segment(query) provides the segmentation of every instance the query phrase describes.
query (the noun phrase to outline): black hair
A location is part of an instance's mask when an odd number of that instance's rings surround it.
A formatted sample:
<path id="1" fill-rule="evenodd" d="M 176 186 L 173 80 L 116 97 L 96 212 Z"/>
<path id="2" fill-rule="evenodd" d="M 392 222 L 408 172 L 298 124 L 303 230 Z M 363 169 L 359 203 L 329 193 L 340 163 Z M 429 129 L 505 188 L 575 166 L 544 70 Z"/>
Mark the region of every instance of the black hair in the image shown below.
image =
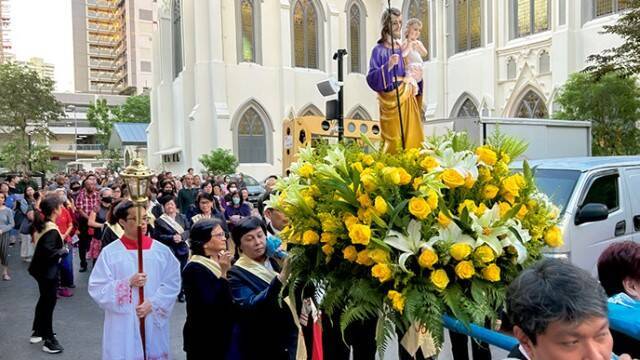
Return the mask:
<path id="1" fill-rule="evenodd" d="M 115 209 L 117 208 L 119 204 L 125 201 L 127 201 L 122 198 L 117 198 L 119 199 L 115 199 L 109 208 L 109 209 L 106 216 L 106 220 L 110 225 L 114 225 L 118 222 L 114 214 L 115 213 Z"/>
<path id="2" fill-rule="evenodd" d="M 236 187 L 237 189 L 238 187 L 238 186 L 237 182 L 233 181 L 232 181 L 228 183 L 227 186 L 227 190 L 230 191 L 229 189 L 232 185 Z"/>
<path id="3" fill-rule="evenodd" d="M 535 345 L 537 341 L 537 336 L 543 334 L 552 323 L 557 321 L 577 324 L 594 317 L 607 318 L 607 297 L 604 290 L 597 281 L 587 272 L 565 261 L 557 259 L 544 259 L 522 272 L 508 287 L 506 303 L 507 311 L 510 321 L 514 326 L 518 326 L 531 341 Z"/>
<path id="4" fill-rule="evenodd" d="M 233 206 L 234 205 L 232 199 L 237 194 L 240 200 L 240 201 L 238 205 L 241 206 L 244 202 L 243 196 L 242 195 L 240 191 L 239 190 L 237 191 L 231 192 L 227 194 L 228 199 L 230 199 L 227 201 L 231 202 L 231 206 Z"/>
<path id="5" fill-rule="evenodd" d="M 167 194 L 160 196 L 157 200 L 162 206 L 166 205 L 168 202 L 172 201 L 176 202 L 176 199 L 174 195 L 168 194 Z"/>
<path id="6" fill-rule="evenodd" d="M 232 230 L 232 238 L 238 250 L 240 247 L 241 239 L 245 234 L 258 228 L 262 228 L 263 232 L 267 235 L 267 231 L 265 225 L 261 219 L 255 216 L 250 216 L 240 220 L 240 221 Z"/>
<path id="7" fill-rule="evenodd" d="M 192 254 L 197 255 L 204 255 L 204 245 L 211 240 L 211 234 L 214 229 L 219 226 L 224 232 L 224 223 L 220 219 L 216 218 L 209 219 L 202 219 L 196 222 L 192 227 L 190 231 L 190 247 Z"/>
<path id="8" fill-rule="evenodd" d="M 72 181 L 70 184 L 70 189 L 73 189 L 75 186 L 75 188 L 82 187 L 80 183 L 81 182 L 76 181 Z"/>
<path id="9" fill-rule="evenodd" d="M 122 200 L 116 207 L 115 205 L 115 209 L 113 212 L 113 218 L 112 220 L 114 224 L 119 222 L 121 220 L 126 220 L 129 214 L 128 213 L 129 209 L 133 208 L 135 206 L 132 200 Z"/>
<path id="10" fill-rule="evenodd" d="M 51 195 L 45 197 L 40 203 L 39 209 L 35 209 L 34 219 L 32 225 L 32 232 L 40 232 L 44 229 L 46 221 L 51 221 L 51 217 L 54 212 L 58 208 L 63 205 L 63 200 L 57 195 Z"/>
<path id="11" fill-rule="evenodd" d="M 17 175 L 13 174 L 12 175 L 8 175 L 6 178 L 6 181 L 9 183 L 14 179 L 18 177 Z"/>

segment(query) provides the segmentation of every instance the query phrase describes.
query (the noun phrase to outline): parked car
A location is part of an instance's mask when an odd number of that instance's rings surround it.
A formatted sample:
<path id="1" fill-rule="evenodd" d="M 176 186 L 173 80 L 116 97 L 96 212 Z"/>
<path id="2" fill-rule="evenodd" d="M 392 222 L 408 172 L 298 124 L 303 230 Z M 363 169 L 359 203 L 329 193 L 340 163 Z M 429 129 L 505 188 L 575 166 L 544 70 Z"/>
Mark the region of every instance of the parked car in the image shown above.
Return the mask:
<path id="1" fill-rule="evenodd" d="M 564 246 L 548 251 L 548 256 L 566 259 L 597 276 L 597 260 L 603 250 L 612 243 L 628 240 L 640 242 L 640 156 L 613 156 L 611 157 L 584 157 L 535 160 L 528 162 L 532 166 L 538 188 L 549 196 L 550 200 L 561 209 L 561 226 L 564 237 Z"/>
<path id="2" fill-rule="evenodd" d="M 249 192 L 249 201 L 255 205 L 256 205 L 260 197 L 265 191 L 264 186 L 251 176 L 246 174 L 242 174 L 243 181 L 245 186 Z M 224 177 L 228 176 L 232 178 L 232 181 L 238 181 L 240 174 L 228 174 Z"/>

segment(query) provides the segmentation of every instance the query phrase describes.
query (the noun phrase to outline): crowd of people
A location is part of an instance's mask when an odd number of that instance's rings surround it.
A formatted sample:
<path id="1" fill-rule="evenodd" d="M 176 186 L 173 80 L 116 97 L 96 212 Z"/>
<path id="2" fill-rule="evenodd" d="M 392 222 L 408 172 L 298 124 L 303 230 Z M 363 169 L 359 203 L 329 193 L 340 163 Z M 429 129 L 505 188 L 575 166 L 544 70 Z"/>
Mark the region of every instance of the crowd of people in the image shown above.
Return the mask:
<path id="1" fill-rule="evenodd" d="M 7 262 L 7 248 L 19 242 L 22 261 L 30 262 L 29 272 L 37 282 L 40 295 L 36 306 L 30 343 L 43 343 L 43 351 L 54 354 L 63 351 L 51 325 L 57 298 L 73 296 L 74 282 L 73 257 L 78 254 L 81 272 L 91 271 L 88 287 L 90 296 L 105 312 L 103 347 L 103 359 L 166 359 L 170 353 L 169 319 L 175 302 L 186 302 L 187 316 L 183 332 L 183 348 L 188 359 L 254 359 L 266 356 L 271 359 L 311 359 L 314 349 L 318 348 L 311 326 L 318 313 L 313 299 L 291 302 L 281 297 L 288 285 L 289 265 L 276 235 L 288 224 L 284 213 L 268 206 L 266 201 L 275 189 L 276 175 L 265 180 L 265 192 L 255 204 L 249 201 L 242 177 L 204 177 L 190 172 L 178 178 L 166 172 L 153 177 L 148 188 L 148 203 L 140 220 L 143 226 L 144 272 L 138 272 L 136 209 L 121 178 L 109 172 L 60 174 L 40 188 L 30 179 L 10 176 L 0 184 L 0 258 L 3 280 L 12 281 Z M 602 254 L 599 263 L 600 282 L 576 267 L 558 260 L 545 260 L 522 273 L 509 289 L 505 319 L 520 344 L 509 356 L 516 359 L 566 359 L 589 358 L 608 359 L 613 351 L 639 356 L 640 343 L 624 334 L 609 330 L 607 319 L 607 301 L 640 307 L 640 244 L 627 242 L 613 245 Z M 342 341 L 336 326 L 323 322 L 325 358 L 348 359 L 350 350 Z M 355 356 L 373 353 L 357 347 L 371 347 L 372 342 L 347 335 Z M 145 349 L 138 329 L 142 318 L 145 326 Z"/>

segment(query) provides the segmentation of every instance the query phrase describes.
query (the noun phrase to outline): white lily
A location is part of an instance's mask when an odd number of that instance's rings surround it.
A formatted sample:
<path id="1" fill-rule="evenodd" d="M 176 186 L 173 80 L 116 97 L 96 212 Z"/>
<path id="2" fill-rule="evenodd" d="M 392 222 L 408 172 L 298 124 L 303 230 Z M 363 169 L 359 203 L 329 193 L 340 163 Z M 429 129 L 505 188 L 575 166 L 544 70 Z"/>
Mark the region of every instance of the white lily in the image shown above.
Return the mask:
<path id="1" fill-rule="evenodd" d="M 454 221 L 451 221 L 446 228 L 440 227 L 437 235 L 430 238 L 427 244 L 430 247 L 439 242 L 452 243 L 466 243 L 475 248 L 476 242 L 472 237 L 468 235 L 463 233 L 462 231 Z"/>
<path id="2" fill-rule="evenodd" d="M 472 228 L 477 233 L 477 245 L 487 244 L 489 246 L 495 251 L 498 256 L 503 253 L 503 248 L 501 242 L 501 237 L 507 235 L 511 232 L 506 225 L 497 225 L 500 221 L 500 210 L 497 202 L 491 209 L 487 210 L 479 217 L 473 213 L 468 214 L 473 219 Z"/>
<path id="3" fill-rule="evenodd" d="M 314 152 L 315 149 L 313 148 L 309 145 L 309 146 L 302 148 L 298 150 L 298 158 L 299 162 L 307 162 L 312 160 Z"/>
<path id="4" fill-rule="evenodd" d="M 525 243 L 531 240 L 531 237 L 527 229 L 522 228 L 520 221 L 511 221 L 507 224 L 510 229 L 506 237 L 501 240 L 501 244 L 503 248 L 513 246 L 517 253 L 517 263 L 521 264 L 525 261 L 527 256 L 527 252 L 526 248 L 523 243 Z M 517 232 L 518 236 L 513 232 Z"/>
<path id="5" fill-rule="evenodd" d="M 401 269 L 406 272 L 410 272 L 405 265 L 406 262 L 409 257 L 418 253 L 424 247 L 428 246 L 428 243 L 422 240 L 421 228 L 422 224 L 414 219 L 412 219 L 407 227 L 407 235 L 394 230 L 390 230 L 384 240 L 385 243 L 394 248 L 402 252 L 399 258 L 398 263 Z"/>
<path id="6" fill-rule="evenodd" d="M 476 180 L 478 176 L 477 161 L 477 156 L 469 151 L 465 151 L 455 152 L 452 148 L 448 147 L 435 156 L 441 168 L 451 168 L 457 171 L 461 176 L 465 178 L 469 176 Z"/>

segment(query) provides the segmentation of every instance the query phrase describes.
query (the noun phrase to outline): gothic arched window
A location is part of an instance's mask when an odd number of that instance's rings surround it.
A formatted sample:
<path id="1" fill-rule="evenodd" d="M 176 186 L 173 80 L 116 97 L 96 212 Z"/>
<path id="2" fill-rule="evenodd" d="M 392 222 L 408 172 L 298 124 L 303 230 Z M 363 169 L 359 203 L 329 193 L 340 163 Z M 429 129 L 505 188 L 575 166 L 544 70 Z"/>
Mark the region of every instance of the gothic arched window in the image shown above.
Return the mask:
<path id="1" fill-rule="evenodd" d="M 533 90 L 529 90 L 522 99 L 519 104 L 516 112 L 515 117 L 522 118 L 548 118 L 549 116 L 548 111 L 543 99 L 535 92 Z"/>
<path id="2" fill-rule="evenodd" d="M 237 141 L 238 159 L 240 163 L 263 163 L 267 162 L 267 152 L 266 129 L 264 121 L 258 112 L 252 107 L 248 107 L 242 115 L 238 123 L 237 132 Z"/>
<path id="3" fill-rule="evenodd" d="M 365 17 L 366 12 L 363 4 L 359 1 L 353 0 L 347 8 L 348 13 L 348 25 L 349 58 L 350 72 L 362 73 L 366 73 L 366 62 L 365 25 Z"/>
<path id="4" fill-rule="evenodd" d="M 458 111 L 456 116 L 459 118 L 478 117 L 479 115 L 478 109 L 474 102 L 469 98 L 468 98 L 463 101 L 463 102 Z"/>
<path id="5" fill-rule="evenodd" d="M 297 67 L 319 69 L 319 38 L 318 34 L 319 30 L 318 12 L 312 0 L 297 0 L 294 5 L 293 16 L 294 58 L 294 66 Z"/>
<path id="6" fill-rule="evenodd" d="M 173 46 L 173 67 L 174 71 L 173 74 L 175 79 L 179 75 L 183 68 L 183 58 L 182 35 L 181 7 L 181 0 L 173 0 L 172 7 L 172 24 Z"/>
<path id="7" fill-rule="evenodd" d="M 420 40 L 428 51 L 430 48 L 430 15 L 429 0 L 409 0 L 406 17 L 407 20 L 413 18 L 419 19 L 422 23 L 422 28 L 420 36 Z M 423 60 L 428 60 L 430 57 L 430 53 L 425 59 Z"/>

